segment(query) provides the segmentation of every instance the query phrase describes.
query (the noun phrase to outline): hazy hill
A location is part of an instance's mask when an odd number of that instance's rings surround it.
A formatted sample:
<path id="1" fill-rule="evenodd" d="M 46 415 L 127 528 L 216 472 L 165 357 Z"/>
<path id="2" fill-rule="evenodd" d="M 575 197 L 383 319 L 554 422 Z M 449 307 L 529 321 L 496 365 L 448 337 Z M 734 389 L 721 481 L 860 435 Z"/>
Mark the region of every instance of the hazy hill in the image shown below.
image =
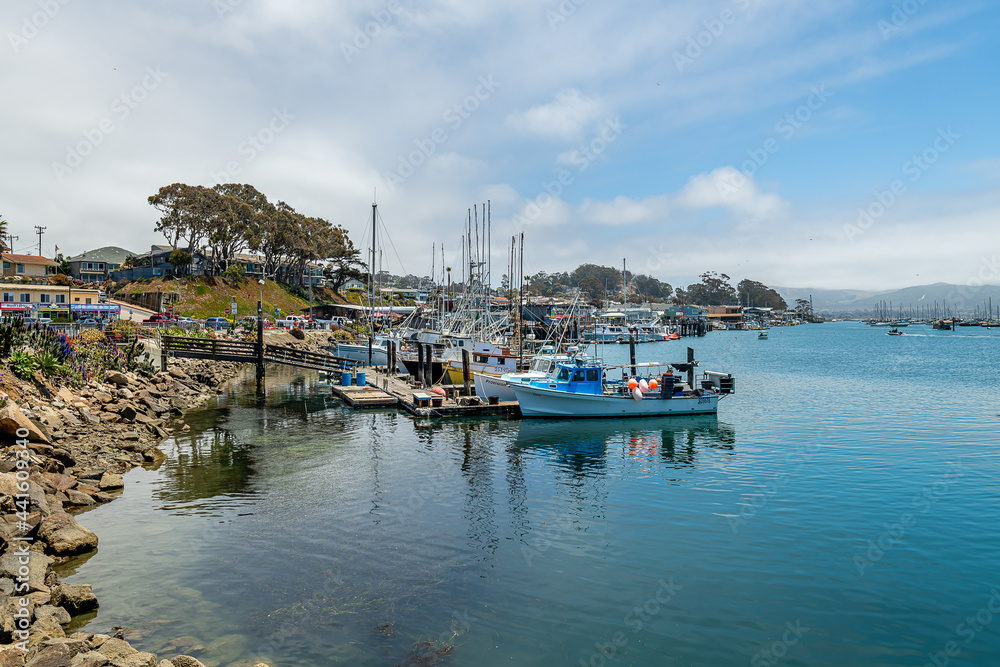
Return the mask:
<path id="1" fill-rule="evenodd" d="M 860 313 L 875 311 L 883 301 L 887 306 L 890 302 L 895 312 L 902 306 L 908 313 L 911 307 L 914 315 L 919 316 L 922 310 L 929 308 L 932 312 L 936 301 L 938 314 L 942 314 L 945 301 L 951 314 L 972 314 L 978 309 L 982 313 L 987 309 L 991 296 L 994 316 L 1000 303 L 1000 286 L 992 285 L 973 287 L 941 283 L 915 286 L 894 290 L 882 291 L 836 290 L 778 287 L 774 288 L 792 307 L 797 299 L 808 299 L 812 296 L 814 310 L 818 313 Z"/>

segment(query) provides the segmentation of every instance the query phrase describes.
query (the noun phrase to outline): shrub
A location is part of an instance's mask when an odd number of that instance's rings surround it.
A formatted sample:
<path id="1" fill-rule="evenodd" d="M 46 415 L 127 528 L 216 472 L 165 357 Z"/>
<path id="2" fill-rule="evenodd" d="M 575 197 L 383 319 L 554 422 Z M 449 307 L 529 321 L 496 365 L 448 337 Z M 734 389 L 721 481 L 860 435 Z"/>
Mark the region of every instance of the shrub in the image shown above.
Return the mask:
<path id="1" fill-rule="evenodd" d="M 30 378 L 38 368 L 38 363 L 34 356 L 26 351 L 19 350 L 11 353 L 9 361 L 10 366 L 15 375 L 23 379 Z"/>
<path id="2" fill-rule="evenodd" d="M 63 369 L 59 359 L 48 350 L 44 350 L 38 354 L 35 358 L 38 367 L 44 375 L 51 376 L 60 373 Z"/>
<path id="3" fill-rule="evenodd" d="M 299 340 L 304 340 L 306 336 L 302 330 L 297 328 L 290 329 L 290 334 L 295 338 Z"/>

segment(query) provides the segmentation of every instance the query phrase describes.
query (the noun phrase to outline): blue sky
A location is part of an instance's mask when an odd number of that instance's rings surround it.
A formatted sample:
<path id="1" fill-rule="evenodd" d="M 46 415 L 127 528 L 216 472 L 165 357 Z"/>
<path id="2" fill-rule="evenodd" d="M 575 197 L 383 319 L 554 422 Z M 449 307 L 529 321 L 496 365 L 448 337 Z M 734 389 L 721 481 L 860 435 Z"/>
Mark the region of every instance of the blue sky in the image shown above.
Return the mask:
<path id="1" fill-rule="evenodd" d="M 571 270 L 583 262 L 620 266 L 683 286 L 708 269 L 786 287 L 884 289 L 936 282 L 999 284 L 997 219 L 1000 212 L 1000 148 L 996 119 L 999 10 L 991 3 L 752 0 L 600 3 L 595 0 L 513 0 L 503 3 L 403 0 L 330 3 L 313 0 L 224 0 L 85 3 L 81 0 L 8 0 L 2 20 L 0 134 L 0 209 L 24 252 L 35 247 L 34 225 L 46 226 L 42 251 L 75 253 L 107 244 L 142 250 L 159 241 L 147 197 L 171 182 L 210 185 L 223 180 L 252 183 L 272 199 L 343 225 L 362 249 L 374 190 L 392 243 L 384 268 L 394 273 L 430 274 L 432 244 L 444 244 L 447 264 L 456 267 L 467 208 L 491 200 L 495 279 L 511 235 L 524 232 L 526 272 Z"/>

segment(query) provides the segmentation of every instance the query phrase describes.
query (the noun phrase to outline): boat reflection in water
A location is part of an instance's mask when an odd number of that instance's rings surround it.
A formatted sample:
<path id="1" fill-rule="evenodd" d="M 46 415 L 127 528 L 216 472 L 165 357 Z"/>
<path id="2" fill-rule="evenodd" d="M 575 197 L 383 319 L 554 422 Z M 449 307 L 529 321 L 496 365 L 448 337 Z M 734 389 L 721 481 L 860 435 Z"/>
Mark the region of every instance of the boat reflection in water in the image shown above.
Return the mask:
<path id="1" fill-rule="evenodd" d="M 581 472 L 604 466 L 604 458 L 620 455 L 625 458 L 657 459 L 675 465 L 691 465 L 696 462 L 699 449 L 708 448 L 725 451 L 734 451 L 736 439 L 735 428 L 731 425 L 719 422 L 715 414 L 641 419 L 559 420 L 522 420 L 514 447 L 524 451 L 546 452 Z"/>

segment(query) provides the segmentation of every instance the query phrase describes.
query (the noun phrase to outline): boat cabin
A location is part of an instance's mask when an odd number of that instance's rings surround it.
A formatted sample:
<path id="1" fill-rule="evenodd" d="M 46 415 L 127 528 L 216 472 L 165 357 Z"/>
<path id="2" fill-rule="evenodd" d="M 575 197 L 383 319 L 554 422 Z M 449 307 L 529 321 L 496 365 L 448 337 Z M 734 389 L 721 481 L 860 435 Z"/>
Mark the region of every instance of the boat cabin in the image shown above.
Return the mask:
<path id="1" fill-rule="evenodd" d="M 583 367 L 564 363 L 559 363 L 559 369 L 554 377 L 550 379 L 533 380 L 531 384 L 537 384 L 543 387 L 571 393 L 603 395 L 603 374 L 601 366 L 587 366 Z"/>

